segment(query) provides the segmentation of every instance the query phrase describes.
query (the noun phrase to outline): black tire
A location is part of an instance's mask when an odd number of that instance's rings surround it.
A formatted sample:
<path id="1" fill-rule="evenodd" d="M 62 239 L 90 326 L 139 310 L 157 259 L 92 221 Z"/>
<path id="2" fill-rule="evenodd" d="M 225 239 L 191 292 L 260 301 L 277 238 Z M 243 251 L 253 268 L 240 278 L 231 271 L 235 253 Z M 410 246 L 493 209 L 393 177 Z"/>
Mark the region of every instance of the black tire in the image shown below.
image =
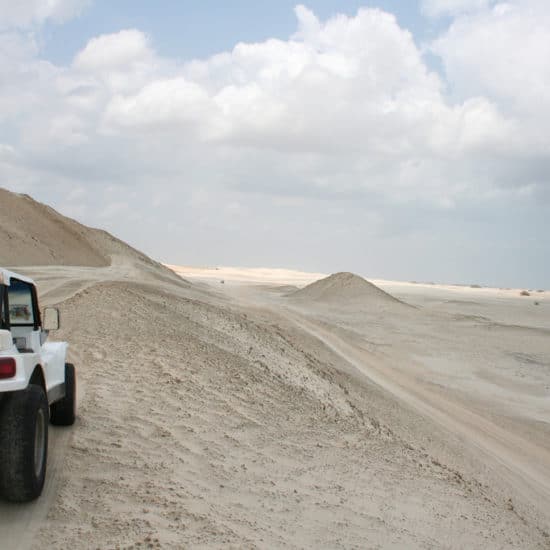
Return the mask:
<path id="1" fill-rule="evenodd" d="M 65 363 L 65 397 L 59 401 L 51 405 L 50 410 L 50 420 L 53 425 L 62 426 L 69 426 L 74 424 L 76 416 L 76 374 L 74 365 L 69 363 Z"/>
<path id="2" fill-rule="evenodd" d="M 30 385 L 26 390 L 14 392 L 4 401 L 0 415 L 0 496 L 9 501 L 16 502 L 28 502 L 39 497 L 43 488 L 46 472 L 48 444 L 48 402 L 44 391 L 40 386 Z"/>

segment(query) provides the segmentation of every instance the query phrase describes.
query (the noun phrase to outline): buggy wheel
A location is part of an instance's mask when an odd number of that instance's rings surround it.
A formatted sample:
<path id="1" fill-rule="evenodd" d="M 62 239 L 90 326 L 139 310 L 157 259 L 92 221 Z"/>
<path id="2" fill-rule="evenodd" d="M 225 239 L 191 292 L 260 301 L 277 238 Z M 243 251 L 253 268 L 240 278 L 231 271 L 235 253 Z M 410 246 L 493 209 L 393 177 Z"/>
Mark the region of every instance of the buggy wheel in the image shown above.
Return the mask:
<path id="1" fill-rule="evenodd" d="M 6 400 L 0 413 L 0 495 L 7 500 L 14 502 L 26 502 L 36 499 L 42 493 L 46 471 L 48 444 L 48 402 L 44 391 L 40 386 L 30 385 L 26 390 L 14 392 Z"/>

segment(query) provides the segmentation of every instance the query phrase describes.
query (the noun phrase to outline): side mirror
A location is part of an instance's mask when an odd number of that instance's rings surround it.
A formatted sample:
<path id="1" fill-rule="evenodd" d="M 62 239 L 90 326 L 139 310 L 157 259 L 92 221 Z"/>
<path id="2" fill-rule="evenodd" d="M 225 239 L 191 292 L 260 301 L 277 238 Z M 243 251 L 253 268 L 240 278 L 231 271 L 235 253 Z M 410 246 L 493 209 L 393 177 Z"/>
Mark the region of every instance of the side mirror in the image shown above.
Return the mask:
<path id="1" fill-rule="evenodd" d="M 60 325 L 59 318 L 59 310 L 56 308 L 49 307 L 44 309 L 43 316 L 43 321 L 42 325 L 43 330 L 47 331 L 58 330 Z"/>

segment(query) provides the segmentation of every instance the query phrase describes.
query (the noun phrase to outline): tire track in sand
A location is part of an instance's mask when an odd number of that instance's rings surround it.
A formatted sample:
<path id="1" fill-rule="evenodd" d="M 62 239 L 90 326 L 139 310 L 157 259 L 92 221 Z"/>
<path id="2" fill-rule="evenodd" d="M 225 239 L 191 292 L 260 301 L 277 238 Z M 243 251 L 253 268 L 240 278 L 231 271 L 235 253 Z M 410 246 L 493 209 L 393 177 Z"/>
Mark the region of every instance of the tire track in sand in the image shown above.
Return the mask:
<path id="1" fill-rule="evenodd" d="M 285 309 L 283 314 L 293 324 L 316 338 L 373 382 L 424 416 L 434 421 L 453 434 L 458 434 L 475 451 L 485 459 L 489 459 L 491 463 L 517 492 L 536 509 L 542 512 L 546 525 L 550 524 L 550 510 L 547 505 L 550 500 L 550 453 L 545 449 L 535 445 L 515 433 L 495 424 L 476 412 L 437 394 L 421 383 L 411 375 L 394 370 L 381 355 L 367 356 L 366 353 L 311 320 Z"/>

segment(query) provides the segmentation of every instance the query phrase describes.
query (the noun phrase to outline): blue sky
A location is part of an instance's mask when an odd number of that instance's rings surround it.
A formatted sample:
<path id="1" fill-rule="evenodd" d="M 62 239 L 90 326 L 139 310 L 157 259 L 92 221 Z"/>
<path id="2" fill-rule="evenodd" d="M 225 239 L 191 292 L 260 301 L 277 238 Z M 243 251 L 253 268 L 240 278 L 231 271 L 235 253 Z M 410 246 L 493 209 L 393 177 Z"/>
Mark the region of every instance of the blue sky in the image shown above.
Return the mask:
<path id="1" fill-rule="evenodd" d="M 30 195 L 87 224 L 105 228 L 158 260 L 180 265 L 226 265 L 283 267 L 325 272 L 352 271 L 374 278 L 526 287 L 550 287 L 550 151 L 546 129 L 550 126 L 550 3 L 545 0 L 438 0 L 361 2 L 353 0 L 311 2 L 301 6 L 287 1 L 150 1 L 54 0 L 48 2 L 0 0 L 0 185 Z"/>
<path id="2" fill-rule="evenodd" d="M 112 33 L 124 28 L 138 28 L 151 36 L 155 47 L 161 55 L 184 60 L 207 56 L 230 49 L 238 42 L 257 42 L 272 38 L 286 39 L 296 31 L 296 18 L 294 12 L 296 1 L 288 0 L 233 0 L 229 2 L 218 0 L 117 0 L 112 2 L 97 1 L 85 10 L 81 16 L 61 25 L 48 22 L 43 30 L 43 56 L 57 63 L 67 63 L 88 40 L 99 34 Z M 324 20 L 338 13 L 353 15 L 362 7 L 378 7 L 394 14 L 401 25 L 411 31 L 417 40 L 421 42 L 433 36 L 441 25 L 441 21 L 434 21 L 422 16 L 419 5 L 416 1 L 389 0 L 376 2 L 366 2 L 359 0 L 318 0 L 303 3 Z"/>

